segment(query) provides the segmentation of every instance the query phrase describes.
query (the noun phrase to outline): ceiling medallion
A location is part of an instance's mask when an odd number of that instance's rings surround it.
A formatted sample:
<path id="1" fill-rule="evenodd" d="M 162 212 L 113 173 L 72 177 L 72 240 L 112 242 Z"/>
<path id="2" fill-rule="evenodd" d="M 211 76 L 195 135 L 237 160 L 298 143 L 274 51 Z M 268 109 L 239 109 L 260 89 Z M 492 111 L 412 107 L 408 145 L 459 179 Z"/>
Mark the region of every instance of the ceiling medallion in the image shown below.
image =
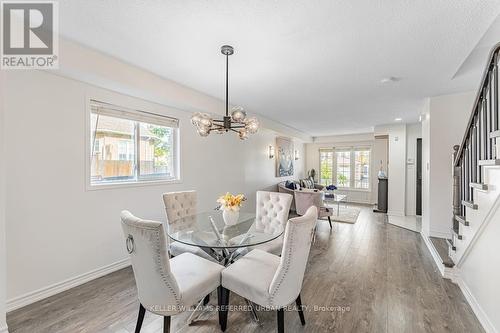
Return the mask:
<path id="1" fill-rule="evenodd" d="M 198 134 L 203 137 L 207 136 L 212 132 L 219 134 L 223 134 L 229 131 L 232 131 L 238 133 L 241 140 L 247 139 L 249 135 L 257 132 L 259 127 L 259 120 L 255 117 L 247 117 L 246 113 L 243 108 L 238 106 L 232 108 L 231 116 L 229 114 L 228 87 L 228 57 L 234 53 L 233 47 L 228 45 L 221 46 L 221 53 L 226 56 L 226 106 L 225 115 L 222 120 L 220 119 L 213 119 L 209 114 L 197 112 L 193 115 L 191 119 L 192 124 L 196 126 Z"/>

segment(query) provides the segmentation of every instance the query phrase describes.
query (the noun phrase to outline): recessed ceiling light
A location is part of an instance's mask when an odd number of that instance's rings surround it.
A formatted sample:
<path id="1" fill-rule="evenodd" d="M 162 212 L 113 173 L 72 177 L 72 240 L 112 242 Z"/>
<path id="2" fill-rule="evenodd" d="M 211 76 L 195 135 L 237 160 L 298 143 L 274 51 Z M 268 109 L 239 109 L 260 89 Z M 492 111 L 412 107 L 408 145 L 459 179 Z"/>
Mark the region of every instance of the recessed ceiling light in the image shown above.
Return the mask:
<path id="1" fill-rule="evenodd" d="M 402 118 L 395 118 L 394 121 L 398 122 L 402 121 Z"/>
<path id="2" fill-rule="evenodd" d="M 384 84 L 393 83 L 397 82 L 401 80 L 401 78 L 390 76 L 391 77 L 382 78 L 380 81 L 380 83 Z"/>

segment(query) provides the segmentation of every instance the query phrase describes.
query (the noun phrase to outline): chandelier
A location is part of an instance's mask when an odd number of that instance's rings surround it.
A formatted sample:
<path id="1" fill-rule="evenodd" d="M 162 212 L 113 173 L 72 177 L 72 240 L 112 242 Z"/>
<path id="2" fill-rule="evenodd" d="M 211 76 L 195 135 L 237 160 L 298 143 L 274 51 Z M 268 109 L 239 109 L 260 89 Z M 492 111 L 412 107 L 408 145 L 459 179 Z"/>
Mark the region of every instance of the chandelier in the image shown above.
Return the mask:
<path id="1" fill-rule="evenodd" d="M 221 46 L 221 53 L 226 56 L 226 101 L 225 116 L 221 119 L 213 119 L 209 114 L 197 112 L 191 118 L 192 125 L 196 126 L 198 134 L 203 137 L 207 136 L 212 132 L 219 134 L 223 134 L 230 131 L 238 133 L 240 139 L 244 140 L 248 138 L 249 134 L 253 134 L 257 132 L 259 127 L 259 120 L 255 117 L 247 117 L 246 113 L 243 108 L 238 106 L 233 108 L 232 109 L 231 115 L 229 115 L 228 87 L 228 57 L 234 53 L 233 47 L 228 45 Z"/>

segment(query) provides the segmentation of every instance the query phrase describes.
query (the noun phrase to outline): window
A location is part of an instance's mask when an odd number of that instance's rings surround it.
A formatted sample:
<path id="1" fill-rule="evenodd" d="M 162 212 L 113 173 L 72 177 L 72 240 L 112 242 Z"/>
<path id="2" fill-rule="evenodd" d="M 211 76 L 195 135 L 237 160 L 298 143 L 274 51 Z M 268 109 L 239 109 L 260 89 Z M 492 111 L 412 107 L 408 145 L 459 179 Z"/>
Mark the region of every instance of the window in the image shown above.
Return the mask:
<path id="1" fill-rule="evenodd" d="M 320 184 L 326 186 L 331 184 L 333 177 L 333 150 L 320 149 Z"/>
<path id="2" fill-rule="evenodd" d="M 369 189 L 370 179 L 370 150 L 359 150 L 354 152 L 355 158 L 355 162 L 354 166 L 355 172 L 355 188 L 365 189 Z"/>
<path id="3" fill-rule="evenodd" d="M 338 187 L 343 187 L 348 188 L 352 186 L 350 186 L 351 174 L 351 151 L 335 151 L 336 163 L 336 183 Z"/>
<path id="4" fill-rule="evenodd" d="M 320 185 L 327 185 L 334 184 L 340 188 L 349 188 L 370 190 L 370 148 L 343 148 L 341 149 L 320 149 Z"/>
<path id="5" fill-rule="evenodd" d="M 178 151 L 177 147 L 178 135 L 178 120 L 171 118 L 145 112 L 131 110 L 108 104 L 95 101 L 91 101 L 90 144 L 90 184 L 94 185 L 135 182 L 157 180 L 178 180 Z"/>

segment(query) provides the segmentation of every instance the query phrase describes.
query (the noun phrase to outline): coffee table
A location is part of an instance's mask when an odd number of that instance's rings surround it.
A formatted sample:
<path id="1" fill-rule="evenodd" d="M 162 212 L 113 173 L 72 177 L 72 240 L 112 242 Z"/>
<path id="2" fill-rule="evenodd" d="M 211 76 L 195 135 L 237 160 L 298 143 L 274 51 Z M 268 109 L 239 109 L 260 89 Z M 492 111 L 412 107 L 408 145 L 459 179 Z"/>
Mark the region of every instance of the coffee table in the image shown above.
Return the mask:
<path id="1" fill-rule="evenodd" d="M 346 203 L 347 201 L 347 195 L 343 194 L 335 194 L 333 198 L 327 196 L 328 192 L 326 192 L 324 196 L 323 201 L 327 204 L 328 204 L 332 205 L 337 204 L 337 216 L 339 216 L 340 210 L 340 203 L 342 202 Z"/>

